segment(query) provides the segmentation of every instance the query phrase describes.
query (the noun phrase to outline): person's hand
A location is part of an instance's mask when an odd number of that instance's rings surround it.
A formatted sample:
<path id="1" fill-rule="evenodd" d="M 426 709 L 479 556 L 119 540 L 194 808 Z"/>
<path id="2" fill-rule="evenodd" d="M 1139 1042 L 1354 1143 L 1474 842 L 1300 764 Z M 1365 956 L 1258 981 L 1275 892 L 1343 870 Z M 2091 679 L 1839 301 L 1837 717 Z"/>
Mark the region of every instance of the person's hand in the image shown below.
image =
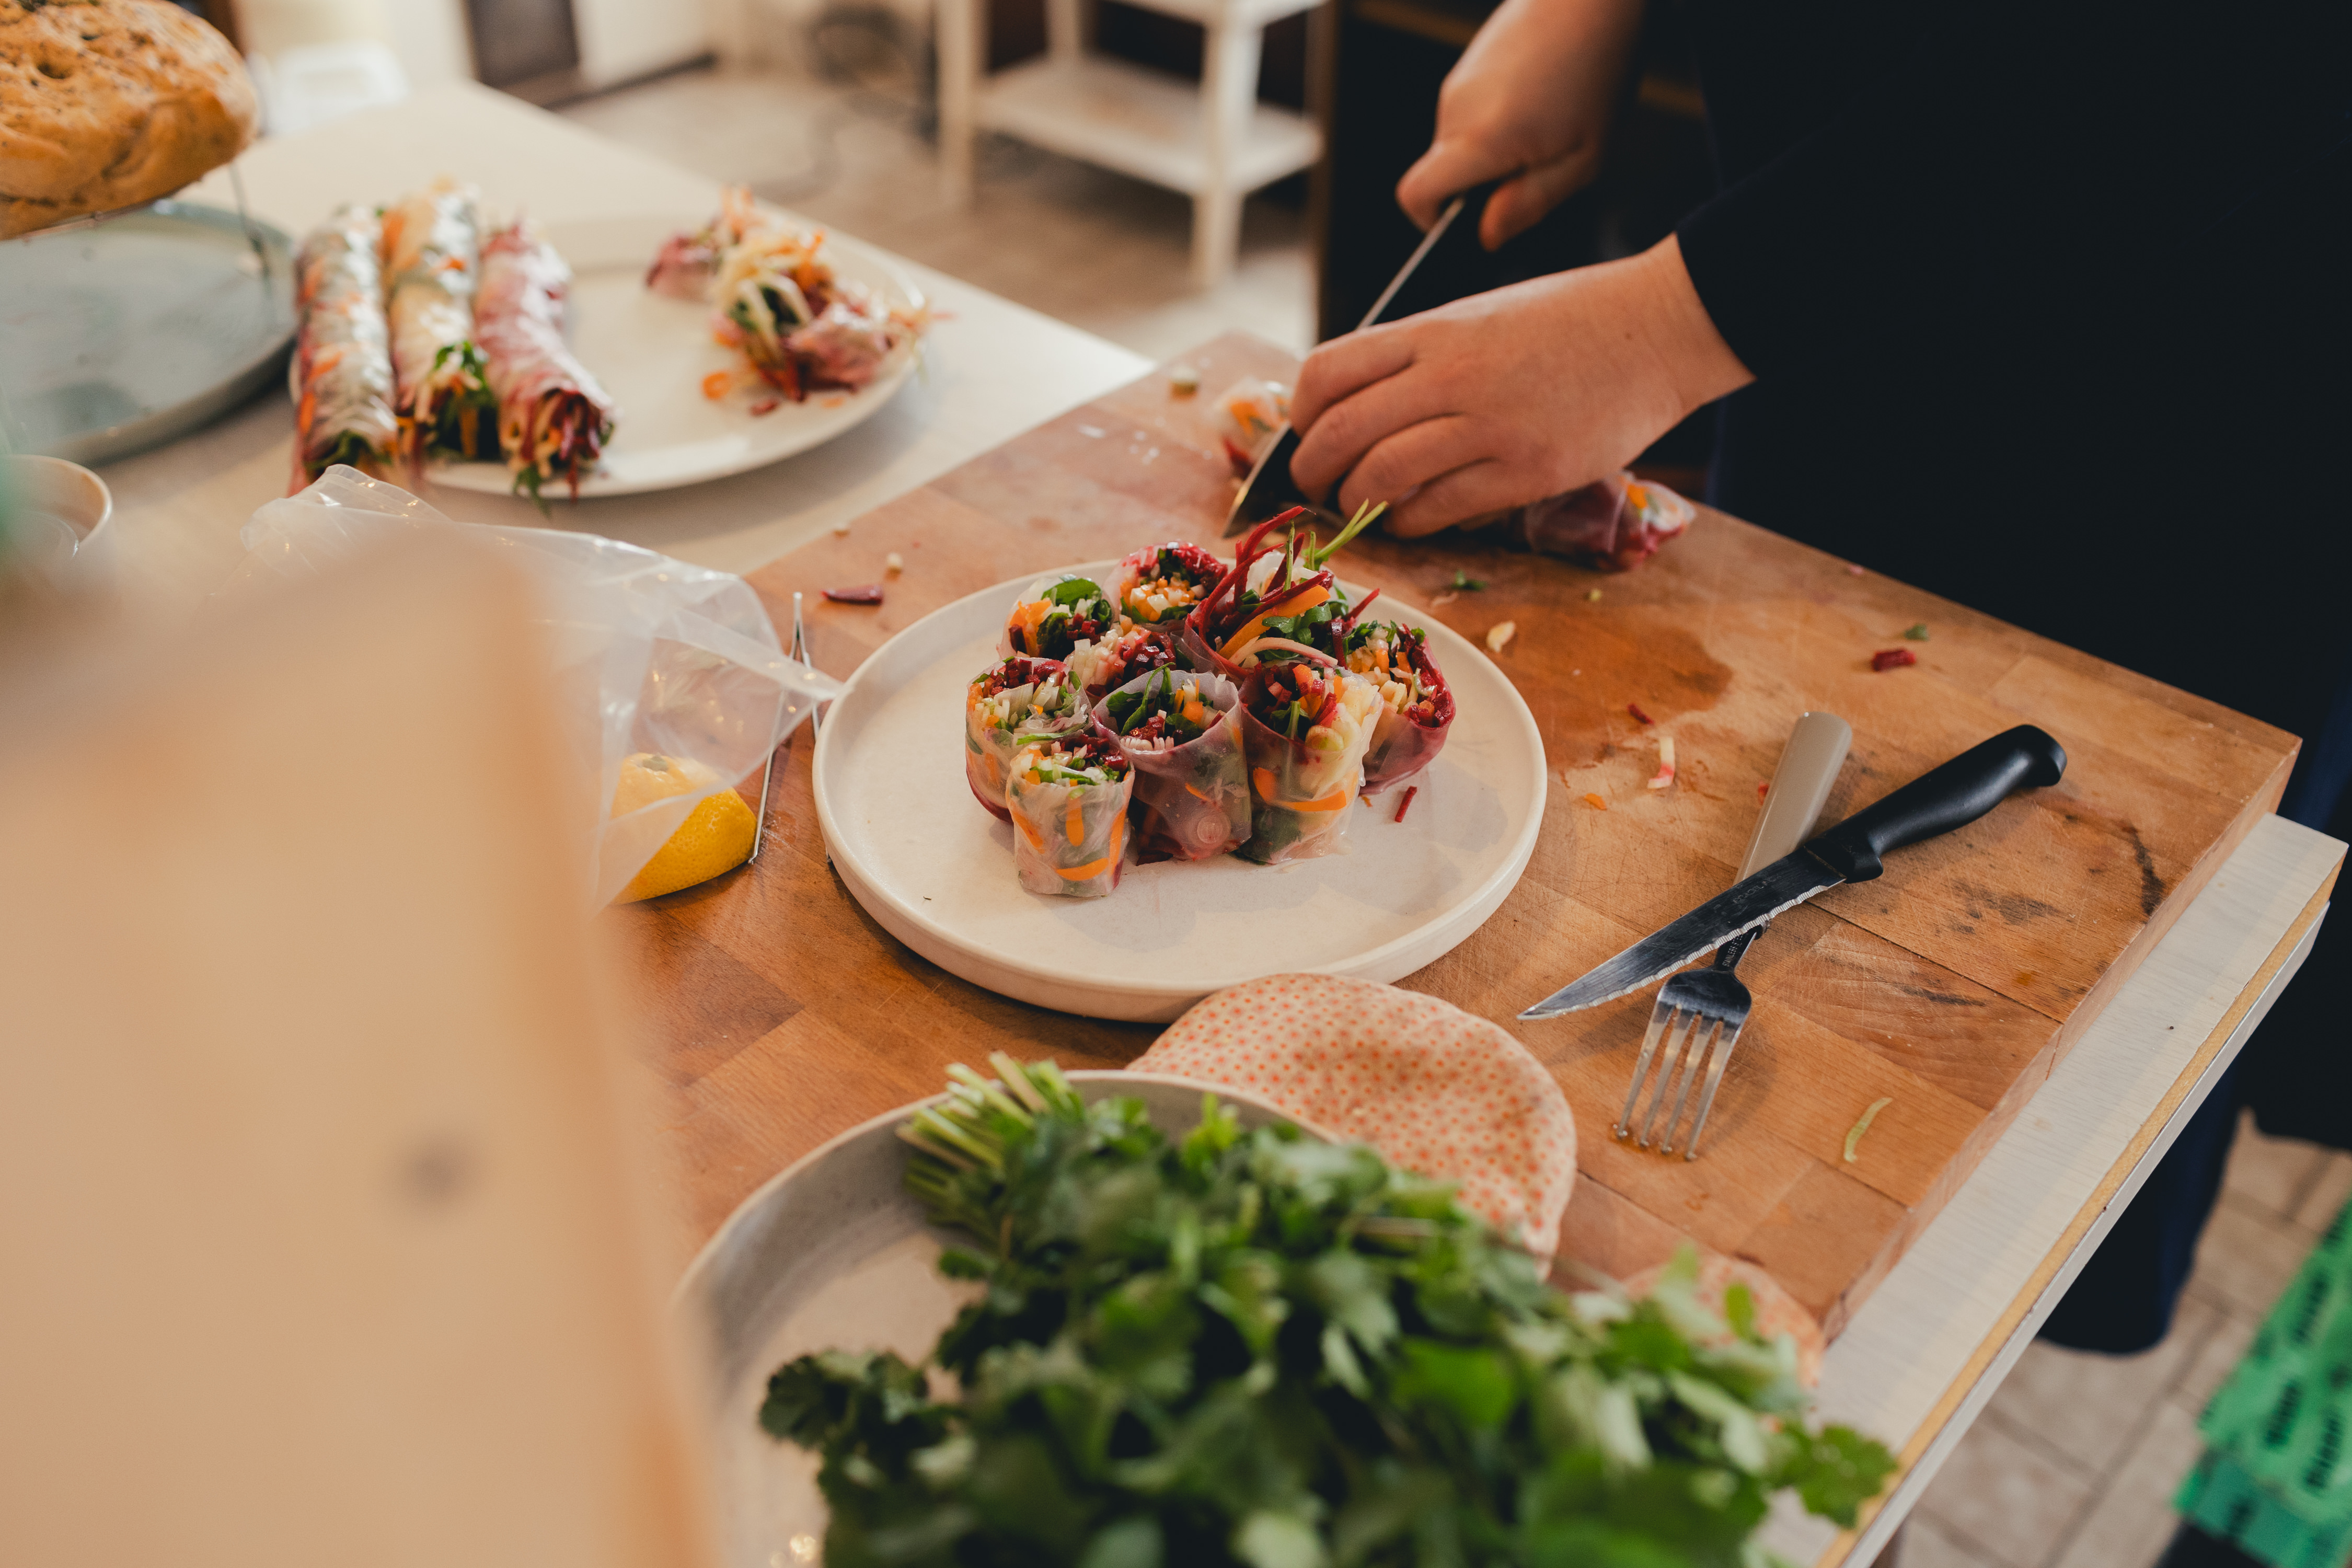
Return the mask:
<path id="1" fill-rule="evenodd" d="M 1706 316 L 1672 237 L 1641 256 L 1533 279 L 1339 338 L 1315 350 L 1301 371 L 1290 410 L 1300 441 L 1291 475 L 1307 495 L 1324 496 L 1339 482 L 1340 510 L 1349 516 L 1361 501 L 1389 501 L 1391 531 L 1410 537 L 1571 490 L 1617 471 L 1688 413 L 1753 379 Z"/>
<path id="2" fill-rule="evenodd" d="M 1503 0 L 1449 73 L 1440 93 L 1435 140 L 1399 183 L 1397 199 L 1420 227 L 1428 228 L 1450 197 L 1483 182 L 1518 172 L 1495 193 L 1480 219 L 1480 239 L 1494 249 L 1593 179 L 1642 13 L 1642 0 Z"/>

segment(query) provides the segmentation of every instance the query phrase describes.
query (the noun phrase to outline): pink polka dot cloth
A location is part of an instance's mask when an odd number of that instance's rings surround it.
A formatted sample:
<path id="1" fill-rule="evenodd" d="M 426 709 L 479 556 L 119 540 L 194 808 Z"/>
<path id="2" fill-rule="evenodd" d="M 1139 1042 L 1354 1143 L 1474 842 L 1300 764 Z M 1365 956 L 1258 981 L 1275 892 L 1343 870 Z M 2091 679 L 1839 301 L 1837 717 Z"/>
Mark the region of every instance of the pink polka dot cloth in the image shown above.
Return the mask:
<path id="1" fill-rule="evenodd" d="M 1576 1131 L 1569 1103 L 1549 1073 L 1505 1029 L 1435 998 L 1367 981 L 1304 973 L 1271 976 L 1233 987 L 1204 999 L 1177 1020 L 1131 1068 L 1231 1086 L 1343 1138 L 1361 1139 L 1395 1165 L 1460 1184 L 1461 1200 L 1540 1258 L 1552 1257 L 1575 1178 Z"/>

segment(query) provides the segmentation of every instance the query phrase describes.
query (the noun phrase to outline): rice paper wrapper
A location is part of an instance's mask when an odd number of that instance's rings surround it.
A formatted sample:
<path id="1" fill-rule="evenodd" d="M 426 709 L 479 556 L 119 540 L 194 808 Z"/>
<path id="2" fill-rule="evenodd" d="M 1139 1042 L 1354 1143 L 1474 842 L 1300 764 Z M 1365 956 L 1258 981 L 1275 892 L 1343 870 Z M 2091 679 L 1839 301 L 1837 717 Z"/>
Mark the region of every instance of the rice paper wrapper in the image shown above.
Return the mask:
<path id="1" fill-rule="evenodd" d="M 983 704 L 968 702 L 966 711 L 965 763 L 968 784 L 976 799 L 1000 820 L 1010 822 L 1010 814 L 1003 803 L 1011 760 L 1023 742 L 1017 725 L 992 724 Z M 1034 684 L 1008 689 L 1003 695 L 1024 708 L 1034 689 Z"/>
<path id="2" fill-rule="evenodd" d="M 1570 1106 L 1552 1075 L 1504 1028 L 1433 997 L 1362 980 L 1317 974 L 1282 974 L 1245 983 L 1204 999 L 1171 1026 L 1131 1068 L 1218 1083 L 1254 1095 L 1317 1127 L 1369 1143 L 1393 1164 L 1459 1184 L 1459 1200 L 1540 1259 L 1553 1256 L 1576 1179 L 1576 1130 Z"/>
<path id="3" fill-rule="evenodd" d="M 1425 723 L 1383 704 L 1365 758 L 1363 794 L 1374 796 L 1425 771 L 1442 752 L 1456 711 L 1453 696 L 1425 646 L 1415 645 L 1409 654 L 1422 675 L 1424 690 L 1433 693 L 1435 718 Z"/>
<path id="4" fill-rule="evenodd" d="M 1178 624 L 1174 640 L 1179 664 L 1192 670 L 1218 675 L 1238 686 L 1248 673 L 1222 656 L 1209 643 L 1198 622 L 1197 613 Z"/>
<path id="5" fill-rule="evenodd" d="M 1031 784 L 1016 773 L 1006 788 L 1006 805 L 1014 833 L 1014 859 L 1021 885 L 1029 892 L 1049 896 L 1096 898 L 1108 896 L 1118 885 L 1124 860 L 1127 816 L 1134 779 L 1132 773 L 1112 784 Z"/>
<path id="6" fill-rule="evenodd" d="M 1250 836 L 1251 814 L 1248 774 L 1241 731 L 1238 687 L 1219 676 L 1192 673 L 1174 675 L 1177 685 L 1196 685 L 1205 701 L 1221 715 L 1218 722 L 1197 739 L 1159 751 L 1131 745 L 1114 731 L 1108 710 L 1110 698 L 1121 692 L 1140 692 L 1147 683 L 1168 678 L 1154 670 L 1129 681 L 1097 703 L 1092 713 L 1098 731 L 1118 744 L 1132 768 L 1133 795 L 1130 811 L 1140 858 L 1197 860 L 1238 848 Z"/>
<path id="7" fill-rule="evenodd" d="M 1342 680 L 1339 706 L 1329 726 L 1294 740 L 1270 728 L 1244 705 L 1239 710 L 1251 789 L 1251 837 L 1238 851 L 1244 858 L 1271 865 L 1346 852 L 1349 815 L 1362 785 L 1362 761 L 1372 738 L 1381 705 L 1376 689 L 1352 674 Z M 1269 667 L 1260 667 L 1251 677 L 1260 679 Z"/>

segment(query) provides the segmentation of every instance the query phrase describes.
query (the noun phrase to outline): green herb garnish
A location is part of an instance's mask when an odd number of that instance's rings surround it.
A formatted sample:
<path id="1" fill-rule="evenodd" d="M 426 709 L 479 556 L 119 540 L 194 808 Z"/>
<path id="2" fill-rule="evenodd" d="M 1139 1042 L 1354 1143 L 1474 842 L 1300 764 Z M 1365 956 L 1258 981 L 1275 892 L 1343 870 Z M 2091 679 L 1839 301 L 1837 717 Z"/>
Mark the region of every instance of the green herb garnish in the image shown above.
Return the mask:
<path id="1" fill-rule="evenodd" d="M 1780 1491 L 1846 1525 L 1895 1468 L 1884 1447 L 1844 1428 L 1808 1429 L 1790 1343 L 1759 1339 L 1744 1292 L 1727 1292 L 1727 1322 L 1698 1304 L 1696 1255 L 1685 1253 L 1650 1300 L 1565 1295 L 1454 1200 L 1452 1187 L 1393 1169 L 1366 1146 L 1315 1143 L 1286 1126 L 1247 1131 L 1212 1096 L 1192 1132 L 1171 1141 L 1131 1099 L 1084 1104 L 1050 1063 L 1026 1067 L 997 1055 L 995 1079 L 956 1067 L 949 1098 L 900 1130 L 914 1150 L 905 1182 L 937 1222 L 967 1238 L 941 1257 L 941 1271 L 981 1287 L 921 1368 L 883 1352 L 801 1356 L 773 1375 L 759 1417 L 766 1431 L 822 1453 L 831 1566 L 1162 1565 L 1648 1564 L 1727 1568 L 1757 1560 L 1749 1537 Z M 929 1366 L 956 1379 L 956 1403 L 935 1402 Z"/>
<path id="2" fill-rule="evenodd" d="M 1470 578 L 1463 570 L 1457 569 L 1452 580 L 1452 587 L 1456 590 L 1475 592 L 1483 591 L 1486 584 L 1483 580 Z"/>

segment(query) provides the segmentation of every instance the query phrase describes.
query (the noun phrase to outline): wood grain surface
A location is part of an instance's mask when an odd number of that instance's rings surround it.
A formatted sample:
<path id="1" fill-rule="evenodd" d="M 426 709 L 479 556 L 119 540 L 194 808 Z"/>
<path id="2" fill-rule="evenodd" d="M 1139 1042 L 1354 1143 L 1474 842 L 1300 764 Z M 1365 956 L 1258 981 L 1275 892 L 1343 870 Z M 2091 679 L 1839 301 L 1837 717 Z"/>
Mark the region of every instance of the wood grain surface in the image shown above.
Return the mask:
<path id="1" fill-rule="evenodd" d="M 1352 544 L 1344 569 L 1477 637 L 1507 619 L 1518 631 L 1499 659 L 1542 728 L 1553 780 L 1541 838 L 1523 880 L 1485 928 L 1405 983 L 1508 1026 L 1556 1076 L 1580 1117 L 1580 1177 L 1562 1255 L 1619 1276 L 1664 1258 L 1684 1236 L 1766 1268 L 1835 1333 L 2237 842 L 2279 799 L 2297 742 L 2273 728 L 1703 508 L 1693 528 L 1635 573 L 1608 576 L 1469 538 Z M 1123 1066 L 1157 1031 L 1052 1014 L 982 991 L 916 956 L 868 920 L 828 868 L 811 799 L 807 731 L 779 753 L 761 859 L 723 879 L 611 915 L 645 984 L 649 1030 L 643 1058 L 667 1087 L 687 1239 L 698 1243 L 756 1184 L 837 1131 L 939 1088 L 945 1065 L 1001 1048 L 1075 1067 Z M 1609 1139 L 1652 998 L 1646 994 L 1544 1023 L 1517 1024 L 1515 1012 L 1731 881 L 1788 730 L 1806 709 L 1833 710 L 1853 726 L 1853 750 L 1823 820 L 1834 820 L 1995 731 L 2029 721 L 2054 733 L 2072 759 L 2060 786 L 2014 798 L 1969 828 L 1892 856 L 1882 879 L 1839 889 L 1777 921 L 1740 970 L 1758 999 L 1694 1163 Z M 1213 543 L 1234 488 L 1203 397 L 1178 398 L 1157 372 L 975 459 L 751 576 L 782 627 L 802 590 L 813 658 L 837 676 L 933 608 L 993 582 L 1179 537 Z M 1293 357 L 1238 334 L 1188 355 L 1210 393 L 1246 373 L 1287 379 Z M 877 609 L 828 605 L 819 590 L 882 579 L 890 552 L 906 563 Z M 1660 735 L 1677 742 L 1676 784 L 1649 791 Z M 1877 1099 L 1889 1100 L 1849 1163 L 1845 1133 Z M 1874 651 L 1911 648 L 1917 666 L 1874 673 Z M 1447 599 L 1457 570 L 1486 584 Z"/>

